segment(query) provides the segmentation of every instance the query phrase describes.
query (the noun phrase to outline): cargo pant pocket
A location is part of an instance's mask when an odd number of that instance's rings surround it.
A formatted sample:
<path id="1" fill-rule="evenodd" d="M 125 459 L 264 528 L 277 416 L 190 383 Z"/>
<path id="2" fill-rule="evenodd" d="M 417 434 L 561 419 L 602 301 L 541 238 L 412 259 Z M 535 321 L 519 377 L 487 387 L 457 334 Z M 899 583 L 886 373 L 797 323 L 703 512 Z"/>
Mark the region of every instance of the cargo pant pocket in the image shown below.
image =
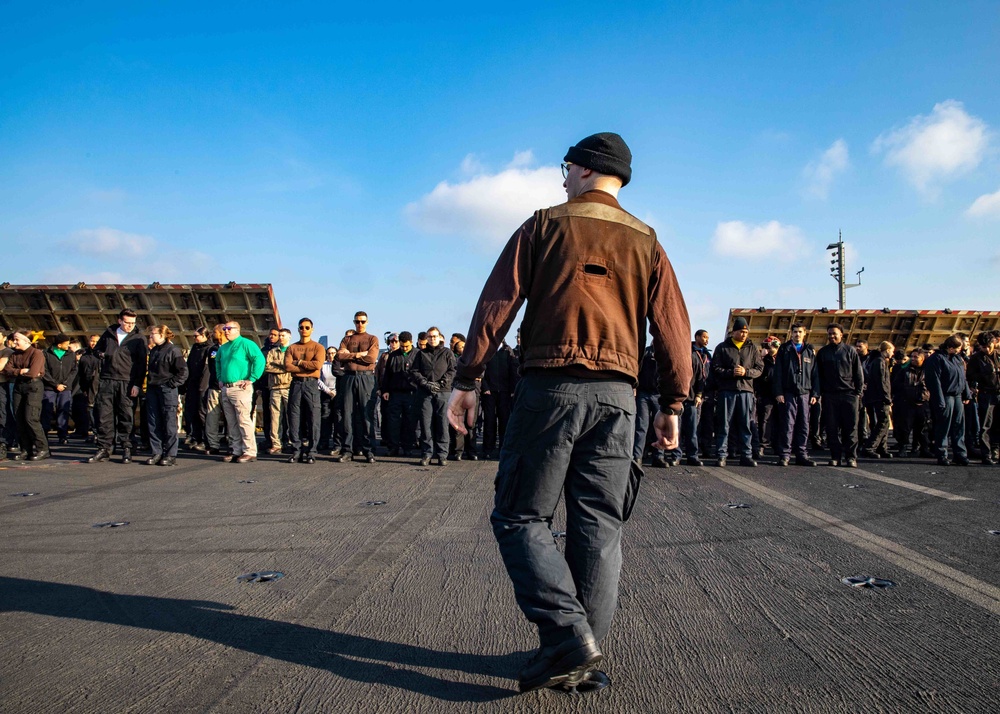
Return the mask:
<path id="1" fill-rule="evenodd" d="M 644 474 L 640 465 L 632 461 L 630 465 L 629 477 L 624 499 L 622 517 L 623 522 L 628 521 L 631 515 L 639 493 L 641 481 Z"/>
<path id="2" fill-rule="evenodd" d="M 512 453 L 510 456 L 503 455 L 494 481 L 495 493 L 494 505 L 497 510 L 509 513 L 513 508 L 517 484 L 519 480 L 521 455 Z"/>

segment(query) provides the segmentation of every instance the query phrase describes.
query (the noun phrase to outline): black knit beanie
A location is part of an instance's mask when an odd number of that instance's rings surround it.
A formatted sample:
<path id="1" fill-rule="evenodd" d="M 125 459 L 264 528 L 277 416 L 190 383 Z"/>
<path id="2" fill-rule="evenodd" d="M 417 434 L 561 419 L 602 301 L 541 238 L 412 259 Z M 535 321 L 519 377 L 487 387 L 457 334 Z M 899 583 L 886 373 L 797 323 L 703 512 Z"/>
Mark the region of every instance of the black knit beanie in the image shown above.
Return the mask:
<path id="1" fill-rule="evenodd" d="M 631 176 L 631 163 L 632 155 L 628 147 L 619 134 L 608 132 L 593 134 L 583 139 L 574 146 L 570 147 L 563 161 L 580 165 L 603 174 L 612 175 L 621 178 L 623 187 L 629 183 Z"/>

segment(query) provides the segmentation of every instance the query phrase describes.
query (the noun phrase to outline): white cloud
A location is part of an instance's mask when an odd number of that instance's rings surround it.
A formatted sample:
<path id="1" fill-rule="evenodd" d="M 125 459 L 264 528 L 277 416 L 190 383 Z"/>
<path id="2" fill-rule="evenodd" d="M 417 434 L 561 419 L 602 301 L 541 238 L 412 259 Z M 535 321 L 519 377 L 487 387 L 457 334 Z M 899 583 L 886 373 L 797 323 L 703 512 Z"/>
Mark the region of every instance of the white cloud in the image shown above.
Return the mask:
<path id="1" fill-rule="evenodd" d="M 506 168 L 524 168 L 532 165 L 535 161 L 533 153 L 531 150 L 522 151 L 516 152 L 513 158 Z"/>
<path id="2" fill-rule="evenodd" d="M 990 194 L 985 194 L 977 198 L 965 212 L 966 216 L 977 218 L 1000 218 L 1000 189 L 994 193 Z"/>
<path id="3" fill-rule="evenodd" d="M 817 161 L 810 162 L 803 171 L 803 175 L 807 183 L 805 190 L 806 195 L 826 200 L 834 178 L 849 166 L 849 153 L 847 144 L 842 138 L 836 140 L 821 156 Z"/>
<path id="4" fill-rule="evenodd" d="M 412 225 L 427 233 L 462 236 L 491 248 L 501 245 L 535 210 L 564 202 L 566 198 L 560 168 L 551 166 L 527 168 L 535 159 L 530 151 L 517 153 L 505 169 L 495 174 L 486 173 L 471 154 L 462 163 L 463 170 L 474 167 L 481 171 L 466 181 L 454 183 L 442 181 L 431 192 L 404 208 L 405 215 Z"/>
<path id="5" fill-rule="evenodd" d="M 219 282 L 217 276 L 220 266 L 213 256 L 199 250 L 175 249 L 161 245 L 150 236 L 129 233 L 111 228 L 103 227 L 95 229 L 85 229 L 74 232 L 69 239 L 60 242 L 56 248 L 71 254 L 74 263 L 55 266 L 45 274 L 46 281 L 75 284 L 81 280 L 90 284 L 170 282 Z"/>
<path id="6" fill-rule="evenodd" d="M 73 238 L 64 244 L 68 247 L 83 254 L 105 256 L 117 256 L 127 258 L 137 258 L 147 255 L 155 249 L 156 241 L 148 236 L 130 233 L 107 227 L 79 230 L 73 234 Z"/>
<path id="7" fill-rule="evenodd" d="M 476 156 L 475 154 L 469 152 L 463 160 L 460 167 L 462 173 L 468 175 L 476 175 L 485 172 L 485 167 Z"/>
<path id="8" fill-rule="evenodd" d="M 952 99 L 935 105 L 930 115 L 914 117 L 905 127 L 892 130 L 877 137 L 872 146 L 873 153 L 885 152 L 885 165 L 898 167 L 909 181 L 919 190 L 932 196 L 937 192 L 936 184 L 974 169 L 980 164 L 989 143 L 989 129 L 982 120 L 967 113 L 962 103 Z"/>
<path id="9" fill-rule="evenodd" d="M 133 280 L 128 280 L 119 272 L 82 270 L 77 266 L 63 265 L 51 268 L 44 273 L 43 282 L 53 284 L 67 284 L 74 285 L 82 281 L 90 285 L 117 284 L 122 284 L 134 282 Z"/>
<path id="10" fill-rule="evenodd" d="M 755 260 L 772 259 L 784 262 L 793 260 L 801 255 L 805 244 L 800 228 L 790 225 L 784 225 L 777 221 L 773 221 L 758 225 L 750 225 L 741 221 L 718 222 L 712 242 L 713 251 L 720 256 Z"/>

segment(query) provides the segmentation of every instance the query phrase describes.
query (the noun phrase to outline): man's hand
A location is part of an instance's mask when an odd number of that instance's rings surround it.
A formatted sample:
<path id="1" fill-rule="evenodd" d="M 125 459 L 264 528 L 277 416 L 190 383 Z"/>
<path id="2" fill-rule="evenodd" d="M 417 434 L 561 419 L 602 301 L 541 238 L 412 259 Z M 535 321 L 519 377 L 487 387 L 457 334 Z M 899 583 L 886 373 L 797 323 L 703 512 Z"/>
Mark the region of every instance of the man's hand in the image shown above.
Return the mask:
<path id="1" fill-rule="evenodd" d="M 61 392 L 65 391 L 66 387 L 66 385 L 60 384 L 56 386 L 56 390 L 57 392 Z"/>
<path id="2" fill-rule="evenodd" d="M 746 375 L 746 369 L 741 365 L 737 365 L 734 369 L 734 376 L 739 377 Z"/>
<path id="3" fill-rule="evenodd" d="M 381 397 L 384 401 L 388 401 L 390 396 L 388 392 L 382 392 Z"/>
<path id="4" fill-rule="evenodd" d="M 474 390 L 468 391 L 453 389 L 448 403 L 447 412 L 449 424 L 458 432 L 464 435 L 468 433 L 468 428 L 474 427 L 476 416 L 476 395 Z"/>
<path id="5" fill-rule="evenodd" d="M 784 404 L 785 400 L 783 395 L 777 395 L 775 398 L 776 403 L 780 404 Z"/>
<path id="6" fill-rule="evenodd" d="M 695 408 L 697 408 L 701 406 L 703 402 L 703 397 L 699 396 L 696 396 L 694 404 Z"/>
<path id="7" fill-rule="evenodd" d="M 654 417 L 653 426 L 657 438 L 652 445 L 653 449 L 668 450 L 673 450 L 679 448 L 679 420 L 677 415 L 669 415 L 659 410 Z"/>
<path id="8" fill-rule="evenodd" d="M 140 391 L 138 386 L 133 386 L 130 391 L 130 396 L 131 398 L 135 398 L 139 395 L 139 391 Z"/>
<path id="9" fill-rule="evenodd" d="M 810 400 L 810 405 L 815 405 L 817 404 L 819 400 L 815 397 L 811 397 Z"/>

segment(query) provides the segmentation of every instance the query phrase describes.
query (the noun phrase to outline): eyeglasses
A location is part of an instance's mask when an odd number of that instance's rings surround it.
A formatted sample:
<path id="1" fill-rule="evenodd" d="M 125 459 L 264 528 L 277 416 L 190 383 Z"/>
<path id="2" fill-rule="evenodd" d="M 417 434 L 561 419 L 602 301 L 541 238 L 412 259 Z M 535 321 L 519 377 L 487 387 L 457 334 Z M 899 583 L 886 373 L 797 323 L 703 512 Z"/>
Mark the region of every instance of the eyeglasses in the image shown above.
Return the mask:
<path id="1" fill-rule="evenodd" d="M 300 331 L 311 331 L 313 327 L 307 326 L 299 326 L 298 329 Z"/>
<path id="2" fill-rule="evenodd" d="M 364 320 L 356 319 L 354 321 L 355 324 L 366 324 L 368 320 Z"/>
<path id="3" fill-rule="evenodd" d="M 570 168 L 574 164 L 570 162 L 564 162 L 560 164 L 561 169 L 563 178 L 567 180 Z"/>
<path id="4" fill-rule="evenodd" d="M 399 343 L 399 340 L 397 339 L 390 339 L 389 342 L 392 343 Z"/>
<path id="5" fill-rule="evenodd" d="M 225 326 L 223 328 L 222 326 L 222 331 L 227 332 L 239 329 L 235 327 Z"/>

